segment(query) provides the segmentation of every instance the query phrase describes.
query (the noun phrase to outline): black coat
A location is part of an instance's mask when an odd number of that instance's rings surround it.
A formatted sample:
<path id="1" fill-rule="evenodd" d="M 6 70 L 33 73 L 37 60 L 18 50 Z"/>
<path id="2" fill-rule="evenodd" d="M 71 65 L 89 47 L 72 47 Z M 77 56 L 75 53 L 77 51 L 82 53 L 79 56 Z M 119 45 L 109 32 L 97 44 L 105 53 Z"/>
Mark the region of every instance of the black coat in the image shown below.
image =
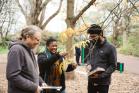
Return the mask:
<path id="1" fill-rule="evenodd" d="M 48 57 L 48 51 L 46 52 L 45 50 L 43 53 L 39 53 L 38 56 L 38 62 L 40 71 L 40 75 L 48 85 L 53 86 L 62 86 L 62 87 L 61 91 L 65 89 L 65 75 L 63 70 L 62 69 L 62 73 L 59 74 L 59 68 L 62 61 L 61 57 L 62 58 L 59 54 L 55 54 L 51 53 L 51 57 Z M 69 64 L 66 71 L 67 72 L 74 70 L 74 67 L 73 69 L 72 64 Z M 46 93 L 58 93 L 54 91 L 56 90 L 51 90 L 48 92 Z"/>
<path id="2" fill-rule="evenodd" d="M 92 68 L 91 70 L 93 70 L 97 68 L 97 67 L 101 67 L 105 69 L 105 73 L 104 71 L 103 73 L 99 75 L 99 78 L 89 78 L 89 80 L 92 80 L 90 81 L 98 84 L 107 85 L 109 85 L 111 80 L 111 75 L 115 70 L 116 69 L 117 57 L 116 49 L 113 45 L 109 44 L 106 40 L 101 44 L 99 44 L 95 46 L 93 50 L 88 50 L 91 51 L 87 59 L 87 63 L 90 64 L 91 64 Z"/>

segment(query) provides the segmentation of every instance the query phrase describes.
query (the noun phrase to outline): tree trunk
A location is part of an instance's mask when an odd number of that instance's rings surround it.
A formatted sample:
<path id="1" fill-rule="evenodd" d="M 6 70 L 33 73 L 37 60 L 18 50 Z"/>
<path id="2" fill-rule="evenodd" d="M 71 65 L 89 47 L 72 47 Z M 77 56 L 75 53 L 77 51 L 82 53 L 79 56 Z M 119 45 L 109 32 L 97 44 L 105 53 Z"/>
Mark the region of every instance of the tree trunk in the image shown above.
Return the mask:
<path id="1" fill-rule="evenodd" d="M 118 18 L 114 21 L 113 30 L 112 39 L 112 43 L 116 46 L 118 46 L 117 42 L 119 33 L 119 28 L 117 27 L 121 26 L 119 24 L 119 18 Z"/>
<path id="2" fill-rule="evenodd" d="M 126 47 L 128 43 L 128 35 L 130 22 L 130 16 L 126 15 L 124 16 L 125 24 L 125 25 L 123 33 L 123 46 Z"/>
<path id="3" fill-rule="evenodd" d="M 81 16 L 89 7 L 93 5 L 96 0 L 90 0 L 90 2 L 83 8 L 82 9 L 75 17 L 74 12 L 74 1 L 76 0 L 67 0 L 67 19 L 66 20 L 67 28 L 72 28 L 74 30 L 76 23 L 76 22 Z M 69 53 L 71 54 L 67 57 L 72 57 L 73 55 L 73 50 L 70 48 L 72 48 L 72 44 L 73 34 L 70 38 L 69 36 L 69 40 L 66 45 L 66 49 L 68 53 Z"/>
<path id="4" fill-rule="evenodd" d="M 126 47 L 128 43 L 128 39 L 127 34 L 129 24 L 128 26 L 129 23 L 127 22 L 129 22 L 127 14 L 127 12 L 125 12 L 123 16 L 123 47 Z M 128 1 L 126 0 L 124 0 L 124 9 L 127 9 L 128 7 Z"/>
<path id="5" fill-rule="evenodd" d="M 113 30 L 112 39 L 112 43 L 116 46 L 117 34 L 117 30 L 116 26 L 113 26 Z"/>
<path id="6" fill-rule="evenodd" d="M 123 32 L 123 47 L 126 47 L 127 45 L 127 33 L 125 29 Z"/>
<path id="7" fill-rule="evenodd" d="M 20 0 L 16 0 L 17 3 L 21 10 L 21 11 L 25 17 L 26 23 L 28 25 L 36 25 L 40 27 L 41 29 L 45 29 L 46 26 L 50 21 L 52 19 L 58 14 L 61 8 L 63 0 L 60 1 L 59 7 L 55 13 L 51 15 L 48 19 L 44 21 L 45 12 L 45 9 L 49 2 L 53 0 L 45 0 L 43 3 L 43 0 L 28 0 L 28 2 L 30 6 L 29 14 L 28 12 L 27 12 L 25 8 L 27 5 L 23 5 L 19 3 L 21 2 L 19 2 Z M 44 25 L 43 23 L 44 22 Z"/>
<path id="8" fill-rule="evenodd" d="M 75 25 L 74 21 L 73 23 L 74 18 L 73 20 L 74 16 L 74 0 L 67 0 L 67 19 L 66 20 L 67 28 L 71 28 L 74 29 Z M 66 50 L 69 54 L 68 53 L 68 58 L 72 57 L 73 55 L 72 44 L 73 36 L 69 36 L 71 37 L 68 37 L 68 40 L 66 44 Z"/>

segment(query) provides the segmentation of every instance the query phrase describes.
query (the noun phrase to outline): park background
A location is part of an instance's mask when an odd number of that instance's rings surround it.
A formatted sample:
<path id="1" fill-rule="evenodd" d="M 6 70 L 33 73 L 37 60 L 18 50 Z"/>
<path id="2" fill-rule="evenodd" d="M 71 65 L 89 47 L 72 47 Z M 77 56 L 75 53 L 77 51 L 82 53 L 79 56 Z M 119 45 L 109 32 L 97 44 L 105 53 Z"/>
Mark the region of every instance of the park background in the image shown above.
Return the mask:
<path id="1" fill-rule="evenodd" d="M 5 76 L 5 71 L 7 60 L 8 47 L 9 43 L 19 38 L 21 29 L 28 25 L 36 25 L 43 29 L 42 35 L 42 39 L 39 47 L 35 51 L 37 53 L 43 51 L 45 44 L 46 39 L 52 36 L 58 39 L 58 51 L 65 51 L 69 53 L 68 57 L 71 62 L 75 62 L 74 54 L 74 47 L 77 46 L 81 47 L 82 45 L 84 46 L 86 41 L 88 38 L 86 31 L 91 24 L 99 24 L 103 28 L 104 34 L 107 37 L 108 41 L 112 43 L 117 48 L 118 56 L 118 61 L 124 63 L 125 69 L 123 73 L 118 72 L 120 71 L 115 71 L 110 89 L 110 93 L 139 93 L 139 70 L 138 72 L 139 64 L 139 39 L 138 41 L 139 35 L 139 0 L 0 0 L 0 93 L 7 93 L 7 82 Z M 77 72 L 80 71 L 85 72 L 85 66 L 79 66 L 75 72 L 75 80 L 66 80 L 67 89 L 67 93 L 87 93 L 87 77 L 83 74 Z"/>

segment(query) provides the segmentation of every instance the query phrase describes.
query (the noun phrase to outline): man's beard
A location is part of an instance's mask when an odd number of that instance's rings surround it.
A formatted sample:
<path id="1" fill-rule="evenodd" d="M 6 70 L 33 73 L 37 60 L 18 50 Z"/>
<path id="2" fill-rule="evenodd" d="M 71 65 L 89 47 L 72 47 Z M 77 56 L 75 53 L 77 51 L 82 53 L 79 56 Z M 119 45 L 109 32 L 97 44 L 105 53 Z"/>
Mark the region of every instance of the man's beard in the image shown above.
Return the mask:
<path id="1" fill-rule="evenodd" d="M 90 40 L 90 43 L 94 46 L 100 46 L 101 42 L 101 39 L 99 37 L 97 40 L 93 39 L 95 40 Z"/>

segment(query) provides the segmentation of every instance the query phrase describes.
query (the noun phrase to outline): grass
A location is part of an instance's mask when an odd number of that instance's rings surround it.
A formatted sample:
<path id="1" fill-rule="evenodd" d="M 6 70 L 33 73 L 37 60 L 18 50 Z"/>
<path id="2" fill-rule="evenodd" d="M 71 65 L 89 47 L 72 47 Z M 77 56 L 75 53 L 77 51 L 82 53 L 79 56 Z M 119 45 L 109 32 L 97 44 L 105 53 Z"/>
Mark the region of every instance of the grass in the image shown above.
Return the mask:
<path id="1" fill-rule="evenodd" d="M 7 54 L 8 52 L 8 48 L 6 47 L 4 47 L 0 46 L 0 54 Z"/>

